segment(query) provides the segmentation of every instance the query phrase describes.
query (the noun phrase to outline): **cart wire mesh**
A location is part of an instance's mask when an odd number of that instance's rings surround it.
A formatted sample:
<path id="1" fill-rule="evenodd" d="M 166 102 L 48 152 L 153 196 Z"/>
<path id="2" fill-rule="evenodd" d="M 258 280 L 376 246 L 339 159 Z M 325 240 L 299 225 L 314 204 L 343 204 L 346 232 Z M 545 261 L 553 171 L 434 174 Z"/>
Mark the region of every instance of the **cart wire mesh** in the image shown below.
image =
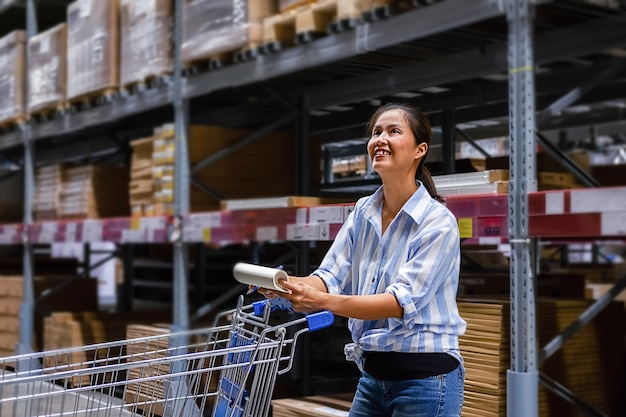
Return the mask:
<path id="1" fill-rule="evenodd" d="M 260 417 L 268 414 L 276 377 L 291 370 L 297 339 L 302 333 L 330 326 L 335 318 L 327 311 L 296 318 L 279 324 L 272 324 L 270 320 L 272 305 L 266 300 L 243 306 L 243 297 L 239 297 L 237 308 L 218 314 L 212 327 L 63 349 L 0 358 L 0 416 L 27 417 L 100 417 L 133 416 L 196 417 L 205 416 Z"/>

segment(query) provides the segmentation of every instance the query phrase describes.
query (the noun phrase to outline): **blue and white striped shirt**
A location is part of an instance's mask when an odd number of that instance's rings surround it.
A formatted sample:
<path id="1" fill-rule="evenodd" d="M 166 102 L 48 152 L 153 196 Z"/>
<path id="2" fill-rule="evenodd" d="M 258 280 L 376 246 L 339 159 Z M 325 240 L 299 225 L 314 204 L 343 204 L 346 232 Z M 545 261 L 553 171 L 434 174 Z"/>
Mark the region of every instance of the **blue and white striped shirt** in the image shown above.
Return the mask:
<path id="1" fill-rule="evenodd" d="M 339 232 L 335 240 L 319 267 L 313 274 L 323 279 L 330 293 L 353 295 L 364 295 L 388 292 L 394 295 L 403 309 L 403 317 L 399 319 L 365 320 L 349 319 L 349 326 L 354 344 L 346 345 L 346 357 L 362 366 L 361 351 L 430 352 L 446 352 L 462 361 L 459 351 L 459 336 L 465 332 L 466 323 L 459 315 L 456 299 L 459 277 L 460 255 L 460 238 L 456 219 L 446 207 L 432 198 L 424 186 L 419 182 L 419 188 L 405 204 L 382 236 L 382 212 L 383 192 L 381 187 L 371 196 L 360 199 Z"/>

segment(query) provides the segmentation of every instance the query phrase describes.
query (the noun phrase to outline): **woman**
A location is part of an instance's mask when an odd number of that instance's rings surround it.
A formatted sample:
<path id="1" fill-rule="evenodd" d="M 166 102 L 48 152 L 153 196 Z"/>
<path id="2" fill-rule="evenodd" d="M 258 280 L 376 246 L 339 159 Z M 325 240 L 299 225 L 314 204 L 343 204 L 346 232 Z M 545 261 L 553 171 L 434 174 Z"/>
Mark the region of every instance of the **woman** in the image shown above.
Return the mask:
<path id="1" fill-rule="evenodd" d="M 346 346 L 346 357 L 356 362 L 362 372 L 349 417 L 391 416 L 395 417 L 438 416 L 460 416 L 463 399 L 464 371 L 457 338 L 465 332 L 466 324 L 459 314 L 456 302 L 460 259 L 460 241 L 456 219 L 439 201 L 433 181 L 423 163 L 429 149 L 431 131 L 428 119 L 419 109 L 403 104 L 388 104 L 378 108 L 371 118 L 367 130 L 370 137 L 367 148 L 372 167 L 382 178 L 382 186 L 373 194 L 358 201 L 319 267 L 310 277 L 291 277 L 289 282 L 283 284 L 292 294 L 282 295 L 289 300 L 296 311 L 308 312 L 327 310 L 337 315 L 348 317 L 353 343 Z M 270 298 L 278 296 L 272 290 L 262 289 L 261 293 Z"/>

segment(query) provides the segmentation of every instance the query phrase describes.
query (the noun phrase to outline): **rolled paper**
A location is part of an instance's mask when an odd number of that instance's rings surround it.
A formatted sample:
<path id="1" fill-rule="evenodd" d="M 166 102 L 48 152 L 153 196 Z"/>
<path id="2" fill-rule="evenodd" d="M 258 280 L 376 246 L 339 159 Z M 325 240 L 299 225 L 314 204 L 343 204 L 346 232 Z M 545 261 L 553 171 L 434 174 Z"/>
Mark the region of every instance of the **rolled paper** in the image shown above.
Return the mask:
<path id="1" fill-rule="evenodd" d="M 236 280 L 241 283 L 262 288 L 274 289 L 283 292 L 289 292 L 288 290 L 280 286 L 279 281 L 283 279 L 288 281 L 288 275 L 284 270 L 240 262 L 235 265 L 233 270 L 233 274 Z"/>

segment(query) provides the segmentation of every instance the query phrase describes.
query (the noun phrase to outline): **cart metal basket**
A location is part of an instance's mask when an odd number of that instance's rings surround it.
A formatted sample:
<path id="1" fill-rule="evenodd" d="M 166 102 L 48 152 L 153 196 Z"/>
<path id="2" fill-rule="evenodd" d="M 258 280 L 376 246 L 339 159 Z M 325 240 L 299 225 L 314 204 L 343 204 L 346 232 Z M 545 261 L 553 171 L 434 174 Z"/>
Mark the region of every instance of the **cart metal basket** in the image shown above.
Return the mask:
<path id="1" fill-rule="evenodd" d="M 328 327 L 334 320 L 333 314 L 326 311 L 305 316 L 276 325 L 270 319 L 271 303 L 266 300 L 244 306 L 241 296 L 236 308 L 219 314 L 213 327 L 208 328 L 30 354 L 13 356 L 0 359 L 0 417 L 55 417 L 59 416 L 86 417 L 140 416 L 189 417 L 211 416 L 226 417 L 260 417 L 268 414 L 276 376 L 289 371 L 292 365 L 297 339 L 303 333 Z"/>

